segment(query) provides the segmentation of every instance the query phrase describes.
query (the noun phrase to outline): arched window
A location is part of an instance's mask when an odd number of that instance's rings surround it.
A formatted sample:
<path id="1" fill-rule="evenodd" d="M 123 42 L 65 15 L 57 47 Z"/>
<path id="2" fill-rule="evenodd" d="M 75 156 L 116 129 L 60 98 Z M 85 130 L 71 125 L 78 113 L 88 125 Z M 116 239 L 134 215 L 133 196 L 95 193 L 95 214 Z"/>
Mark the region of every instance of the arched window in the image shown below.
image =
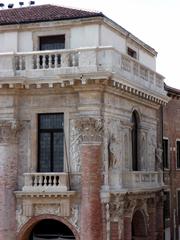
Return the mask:
<path id="1" fill-rule="evenodd" d="M 139 169 L 138 162 L 139 148 L 138 144 L 139 146 L 139 139 L 138 141 L 139 137 L 139 117 L 137 111 L 133 111 L 132 116 L 132 130 L 131 134 L 132 138 L 132 170 L 134 171 L 138 171 Z"/>

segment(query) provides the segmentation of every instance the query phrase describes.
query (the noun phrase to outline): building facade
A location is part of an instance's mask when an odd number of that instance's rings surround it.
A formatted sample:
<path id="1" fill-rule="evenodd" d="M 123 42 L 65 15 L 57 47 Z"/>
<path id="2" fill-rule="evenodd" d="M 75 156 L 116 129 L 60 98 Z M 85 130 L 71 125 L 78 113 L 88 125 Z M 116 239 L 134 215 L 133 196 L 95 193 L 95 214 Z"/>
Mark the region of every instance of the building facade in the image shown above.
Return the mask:
<path id="1" fill-rule="evenodd" d="M 162 148 L 162 108 L 168 101 L 164 87 L 163 77 L 156 72 L 156 58 L 157 54 L 155 50 L 109 19 L 101 13 L 85 11 L 49 5 L 43 5 L 0 11 L 0 132 L 0 213 L 0 240 L 38 240 L 43 239 L 119 240 L 144 239 L 159 240 L 163 239 L 163 197 Z"/>
<path id="2" fill-rule="evenodd" d="M 165 197 L 164 208 L 164 213 L 165 235 L 166 239 L 179 239 L 180 234 L 179 233 L 180 206 L 180 174 L 179 170 L 180 166 L 180 144 L 180 131 L 179 126 L 180 126 L 178 118 L 179 118 L 180 100 L 179 101 L 180 95 L 180 90 L 172 88 L 168 86 L 165 86 L 167 93 L 170 98 L 170 100 L 164 109 L 163 114 L 164 122 L 163 120 L 164 125 L 163 134 L 163 152 L 164 152 L 163 156 L 164 178 L 164 182 L 166 186 L 164 193 Z"/>

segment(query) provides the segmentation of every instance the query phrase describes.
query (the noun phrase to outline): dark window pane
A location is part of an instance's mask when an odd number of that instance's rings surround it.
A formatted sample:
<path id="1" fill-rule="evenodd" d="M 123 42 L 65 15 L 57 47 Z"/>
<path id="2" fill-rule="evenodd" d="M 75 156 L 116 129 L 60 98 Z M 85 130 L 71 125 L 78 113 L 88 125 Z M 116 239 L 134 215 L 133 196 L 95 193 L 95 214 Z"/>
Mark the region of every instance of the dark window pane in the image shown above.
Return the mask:
<path id="1" fill-rule="evenodd" d="M 177 153 L 177 168 L 180 168 L 180 141 L 177 141 L 177 147 L 176 145 Z"/>
<path id="2" fill-rule="evenodd" d="M 43 114 L 41 115 L 40 116 L 40 129 L 63 129 L 63 114 Z"/>
<path id="3" fill-rule="evenodd" d="M 180 191 L 177 192 L 178 197 L 177 195 L 178 198 L 178 202 L 177 200 L 178 206 L 177 205 L 178 212 L 178 222 L 180 225 Z"/>
<path id="4" fill-rule="evenodd" d="M 64 148 L 63 133 L 59 132 L 60 133 L 54 133 L 53 136 L 54 136 L 53 139 L 53 156 L 54 160 L 53 162 L 54 164 L 53 169 L 54 167 L 54 172 L 59 172 L 63 171 L 63 158 L 64 152 L 63 150 Z"/>
<path id="5" fill-rule="evenodd" d="M 65 35 L 57 35 L 53 36 L 50 36 L 40 37 L 40 50 L 48 50 L 63 49 L 65 48 Z"/>
<path id="6" fill-rule="evenodd" d="M 53 114 L 40 114 L 39 117 L 39 165 L 38 170 L 41 172 L 59 172 L 63 171 L 64 165 L 63 161 L 64 159 L 64 133 L 63 129 L 64 121 L 64 117 L 62 113 Z"/>
<path id="7" fill-rule="evenodd" d="M 137 113 L 135 112 L 133 112 L 132 117 L 132 129 L 131 133 L 132 141 L 132 169 L 133 171 L 137 171 L 139 170 L 138 167 L 138 122 Z"/>
<path id="8" fill-rule="evenodd" d="M 165 197 L 164 206 L 164 218 L 166 219 L 170 218 L 170 193 L 168 192 L 164 192 Z"/>
<path id="9" fill-rule="evenodd" d="M 163 164 L 164 168 L 168 168 L 169 167 L 168 164 L 168 139 L 163 139 Z"/>
<path id="10" fill-rule="evenodd" d="M 41 133 L 40 136 L 40 148 L 39 152 L 40 150 L 39 168 L 40 172 L 49 172 L 50 170 L 50 164 L 51 148 L 51 138 L 49 133 Z"/>

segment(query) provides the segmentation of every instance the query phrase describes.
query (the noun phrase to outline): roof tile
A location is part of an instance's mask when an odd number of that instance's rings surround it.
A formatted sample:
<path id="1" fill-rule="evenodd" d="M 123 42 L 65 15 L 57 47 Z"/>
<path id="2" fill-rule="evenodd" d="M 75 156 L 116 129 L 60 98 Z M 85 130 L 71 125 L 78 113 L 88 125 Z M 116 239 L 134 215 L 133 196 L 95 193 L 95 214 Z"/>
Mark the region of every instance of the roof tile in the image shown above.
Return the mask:
<path id="1" fill-rule="evenodd" d="M 0 10 L 0 25 L 17 24 L 30 23 L 35 22 L 48 21 L 63 20 L 67 19 L 84 18 L 100 16 L 104 16 L 101 12 L 97 12 L 81 10 L 77 9 L 69 8 L 58 6 L 47 4 L 48 5 L 43 5 L 33 6 L 18 8 L 10 9 Z"/>

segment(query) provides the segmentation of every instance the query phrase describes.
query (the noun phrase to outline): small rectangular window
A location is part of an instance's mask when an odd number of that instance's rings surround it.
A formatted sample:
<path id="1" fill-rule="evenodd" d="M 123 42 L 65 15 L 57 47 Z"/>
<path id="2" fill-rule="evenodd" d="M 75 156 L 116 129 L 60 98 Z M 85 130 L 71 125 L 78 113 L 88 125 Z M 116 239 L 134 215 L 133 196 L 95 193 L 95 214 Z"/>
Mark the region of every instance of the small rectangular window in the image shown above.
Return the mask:
<path id="1" fill-rule="evenodd" d="M 178 223 L 180 223 L 180 190 L 178 190 L 177 193 L 177 207 L 178 219 Z"/>
<path id="2" fill-rule="evenodd" d="M 132 57 L 136 59 L 137 59 L 137 52 L 131 48 L 129 46 L 127 49 L 127 54 Z"/>
<path id="3" fill-rule="evenodd" d="M 170 217 L 170 193 L 167 191 L 165 191 L 164 194 L 165 199 L 164 202 L 164 219 L 169 219 Z"/>
<path id="4" fill-rule="evenodd" d="M 42 50 L 49 50 L 64 49 L 65 47 L 65 35 L 55 35 L 51 36 L 46 36 L 40 37 L 40 39 L 39 43 L 40 43 L 39 49 Z"/>
<path id="5" fill-rule="evenodd" d="M 169 168 L 168 157 L 168 139 L 163 139 L 163 167 L 165 168 Z"/>
<path id="6" fill-rule="evenodd" d="M 176 156 L 177 168 L 180 168 L 180 141 L 178 141 L 180 140 L 176 141 L 176 153 L 177 155 Z"/>

